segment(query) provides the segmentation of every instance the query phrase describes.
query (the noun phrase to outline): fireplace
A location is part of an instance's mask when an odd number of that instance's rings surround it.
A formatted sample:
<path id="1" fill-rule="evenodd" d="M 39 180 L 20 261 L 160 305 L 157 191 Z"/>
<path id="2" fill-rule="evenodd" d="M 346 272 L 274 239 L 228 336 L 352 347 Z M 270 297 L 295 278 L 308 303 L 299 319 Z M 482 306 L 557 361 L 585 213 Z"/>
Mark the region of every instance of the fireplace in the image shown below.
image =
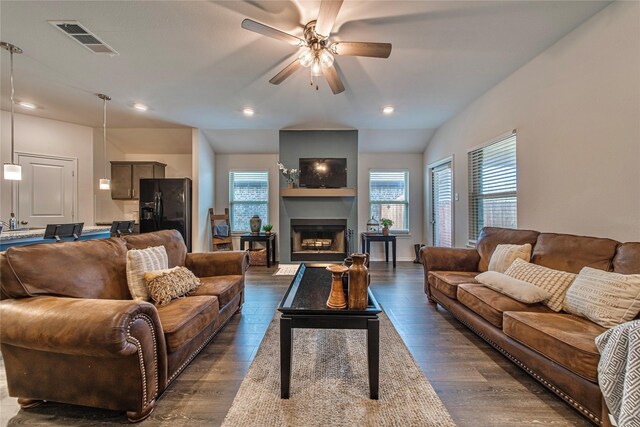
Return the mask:
<path id="1" fill-rule="evenodd" d="M 347 219 L 291 219 L 291 261 L 342 261 L 347 255 L 347 235 L 346 231 Z"/>

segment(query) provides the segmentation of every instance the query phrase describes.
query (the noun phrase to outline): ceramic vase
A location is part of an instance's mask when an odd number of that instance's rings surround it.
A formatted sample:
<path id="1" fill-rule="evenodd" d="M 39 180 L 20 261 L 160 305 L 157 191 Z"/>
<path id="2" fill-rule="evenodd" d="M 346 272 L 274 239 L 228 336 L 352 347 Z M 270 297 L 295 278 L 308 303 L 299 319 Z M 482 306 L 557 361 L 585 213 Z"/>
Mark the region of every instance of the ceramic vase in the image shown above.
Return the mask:
<path id="1" fill-rule="evenodd" d="M 262 221 L 260 217 L 256 213 L 250 220 L 250 229 L 252 234 L 259 234 L 262 225 Z"/>
<path id="2" fill-rule="evenodd" d="M 348 302 L 348 308 L 354 310 L 363 310 L 367 308 L 368 304 L 368 270 L 365 264 L 366 255 L 355 253 L 351 255 L 353 262 L 349 269 Z"/>

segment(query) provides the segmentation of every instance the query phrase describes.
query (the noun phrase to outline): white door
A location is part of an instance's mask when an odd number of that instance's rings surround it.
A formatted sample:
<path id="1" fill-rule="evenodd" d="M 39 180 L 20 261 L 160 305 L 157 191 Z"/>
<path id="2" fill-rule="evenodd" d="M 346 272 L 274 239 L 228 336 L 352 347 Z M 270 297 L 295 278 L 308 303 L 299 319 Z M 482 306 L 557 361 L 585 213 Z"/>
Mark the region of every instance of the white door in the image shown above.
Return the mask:
<path id="1" fill-rule="evenodd" d="M 18 154 L 18 161 L 22 168 L 22 179 L 18 185 L 18 209 L 17 216 L 19 223 L 19 227 L 43 227 L 50 223 L 70 223 L 75 221 L 76 185 L 76 160 L 72 159 L 26 154 Z"/>
<path id="2" fill-rule="evenodd" d="M 431 216 L 433 243 L 434 246 L 448 247 L 453 247 L 453 193 L 452 170 L 452 161 L 448 161 L 431 168 L 432 197 L 431 202 Z"/>

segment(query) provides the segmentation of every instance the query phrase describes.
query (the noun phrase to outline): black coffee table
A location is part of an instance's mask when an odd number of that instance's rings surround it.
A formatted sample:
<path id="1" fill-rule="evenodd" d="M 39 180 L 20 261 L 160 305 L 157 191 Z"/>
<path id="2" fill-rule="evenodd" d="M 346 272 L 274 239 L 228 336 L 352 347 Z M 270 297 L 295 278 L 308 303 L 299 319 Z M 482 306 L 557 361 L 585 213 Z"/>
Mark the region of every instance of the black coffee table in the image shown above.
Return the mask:
<path id="1" fill-rule="evenodd" d="M 330 329 L 367 329 L 367 350 L 370 399 L 378 399 L 379 379 L 379 323 L 378 314 L 382 311 L 370 290 L 368 290 L 369 303 L 367 308 L 363 310 L 337 309 L 328 309 L 326 305 L 331 286 L 331 273 L 326 270 L 327 264 L 301 264 L 278 309 L 282 313 L 280 321 L 281 390 L 281 398 L 288 399 L 290 391 L 293 328 Z"/>

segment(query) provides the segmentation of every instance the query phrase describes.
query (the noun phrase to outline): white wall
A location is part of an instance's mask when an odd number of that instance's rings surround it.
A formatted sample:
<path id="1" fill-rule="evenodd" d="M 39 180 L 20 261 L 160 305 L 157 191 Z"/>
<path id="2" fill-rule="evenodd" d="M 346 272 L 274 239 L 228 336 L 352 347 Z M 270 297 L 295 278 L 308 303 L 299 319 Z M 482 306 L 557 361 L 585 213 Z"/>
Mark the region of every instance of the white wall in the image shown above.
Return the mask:
<path id="1" fill-rule="evenodd" d="M 215 166 L 216 156 L 204 133 L 198 129 L 192 129 L 192 152 L 193 188 L 192 186 L 193 209 L 192 218 L 193 222 L 192 229 L 192 252 L 206 252 L 211 250 L 211 230 L 208 212 L 209 208 L 213 207 L 215 198 Z"/>
<path id="2" fill-rule="evenodd" d="M 625 241 L 640 240 L 640 2 L 614 2 L 475 101 L 438 129 L 424 153 L 424 166 L 453 154 L 455 158 L 455 190 L 461 197 L 455 205 L 455 238 L 457 247 L 466 244 L 468 237 L 468 213 L 467 150 L 511 129 L 517 129 L 518 201 L 518 228 L 608 237 Z"/>
<path id="3" fill-rule="evenodd" d="M 93 128 L 54 120 L 19 114 L 15 114 L 14 127 L 14 133 L 15 151 L 17 152 L 76 158 L 78 170 L 78 215 L 77 220 L 92 226 L 94 213 L 93 198 Z M 1 140 L 0 163 L 10 162 L 10 112 L 1 111 Z M 11 208 L 11 182 L 1 179 L 1 202 L 0 217 L 7 222 Z M 19 191 L 16 184 L 15 191 Z"/>
<path id="4" fill-rule="evenodd" d="M 377 154 L 368 154 L 360 153 L 358 157 L 358 228 L 358 247 L 360 233 L 366 231 L 366 225 L 369 219 L 369 169 L 397 169 L 409 171 L 409 220 L 410 234 L 406 236 L 400 235 L 396 238 L 397 250 L 397 261 L 411 261 L 415 259 L 414 244 L 423 243 L 423 175 L 422 154 L 395 153 Z M 384 260 L 384 252 L 382 243 L 372 243 L 371 260 Z"/>
<path id="5" fill-rule="evenodd" d="M 278 160 L 278 154 L 224 154 L 216 153 L 215 162 L 216 179 L 215 204 L 214 209 L 216 213 L 224 213 L 224 209 L 229 207 L 229 171 L 234 170 L 269 170 L 269 221 L 273 226 L 272 232 L 278 232 L 279 222 L 279 171 L 276 164 Z M 240 249 L 238 236 L 233 239 L 234 249 Z"/>
<path id="6" fill-rule="evenodd" d="M 108 129 L 107 136 L 107 161 L 155 161 L 167 164 L 164 177 L 171 178 L 180 178 L 185 177 L 192 178 L 192 154 L 171 154 L 150 152 L 143 154 L 134 154 L 124 151 L 120 148 L 128 145 L 140 147 L 142 140 L 147 150 L 153 150 L 153 145 L 148 142 L 162 132 L 174 131 L 171 136 L 172 140 L 181 147 L 188 143 L 191 147 L 191 133 L 187 135 L 188 139 L 184 138 L 185 133 L 183 129 L 117 129 L 112 131 Z M 110 191 L 104 190 L 95 190 L 96 222 L 110 222 L 114 220 L 128 220 L 137 218 L 137 213 L 140 207 L 137 200 L 128 201 L 111 199 Z M 94 129 L 94 186 L 98 189 L 98 180 L 104 176 L 104 154 L 102 129 Z M 111 143 L 112 134 L 117 134 L 118 144 Z M 110 177 L 110 164 L 107 164 L 107 173 Z M 180 148 L 176 150 L 185 151 Z M 192 151 L 190 146 L 188 151 Z"/>

